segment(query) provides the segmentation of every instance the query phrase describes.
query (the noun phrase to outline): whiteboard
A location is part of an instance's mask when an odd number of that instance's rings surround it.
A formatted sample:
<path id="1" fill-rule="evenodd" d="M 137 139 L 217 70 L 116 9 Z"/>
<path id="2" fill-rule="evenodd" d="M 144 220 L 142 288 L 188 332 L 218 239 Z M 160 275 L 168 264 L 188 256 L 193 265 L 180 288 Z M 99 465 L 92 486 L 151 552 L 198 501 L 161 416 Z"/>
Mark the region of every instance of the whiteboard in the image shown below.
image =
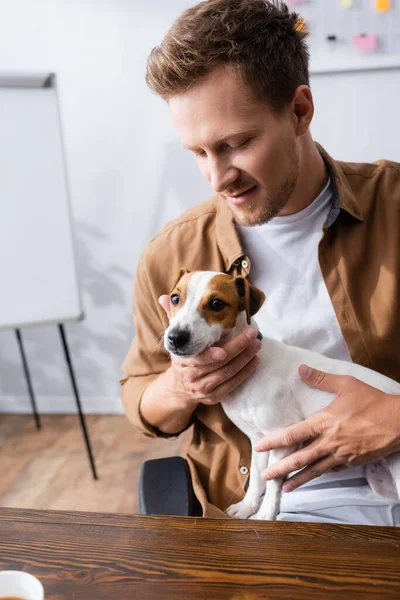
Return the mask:
<path id="1" fill-rule="evenodd" d="M 0 73 L 0 328 L 12 328 L 49 323 L 57 323 L 81 319 L 83 313 L 77 274 L 73 238 L 72 223 L 55 80 L 55 76 L 50 74 L 21 76 L 14 76 Z"/>

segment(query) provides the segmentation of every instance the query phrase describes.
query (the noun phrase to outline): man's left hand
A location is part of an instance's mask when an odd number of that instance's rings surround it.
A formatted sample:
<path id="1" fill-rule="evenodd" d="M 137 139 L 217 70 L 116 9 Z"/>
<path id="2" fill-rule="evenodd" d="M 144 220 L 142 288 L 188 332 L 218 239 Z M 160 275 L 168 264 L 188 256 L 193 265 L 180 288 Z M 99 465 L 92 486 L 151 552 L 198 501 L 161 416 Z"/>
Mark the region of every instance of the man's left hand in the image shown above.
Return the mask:
<path id="1" fill-rule="evenodd" d="M 294 471 L 300 471 L 284 482 L 283 491 L 291 491 L 305 483 L 329 471 L 339 471 L 347 467 L 367 464 L 400 450 L 400 396 L 386 394 L 351 376 L 342 376 L 329 374 L 301 365 L 299 371 L 301 378 L 311 387 L 336 394 L 335 398 L 329 405 L 306 420 L 263 438 L 256 446 L 256 451 L 268 451 L 276 448 L 307 443 L 303 447 L 262 472 L 262 476 L 267 480 L 285 476 Z"/>

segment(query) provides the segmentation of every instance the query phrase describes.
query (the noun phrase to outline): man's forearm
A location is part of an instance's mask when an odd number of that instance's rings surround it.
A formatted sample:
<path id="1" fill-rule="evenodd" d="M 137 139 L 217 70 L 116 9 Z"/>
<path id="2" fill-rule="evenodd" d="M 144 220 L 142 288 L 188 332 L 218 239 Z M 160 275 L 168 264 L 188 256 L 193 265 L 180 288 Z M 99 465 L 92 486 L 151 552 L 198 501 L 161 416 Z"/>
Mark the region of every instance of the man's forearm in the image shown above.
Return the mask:
<path id="1" fill-rule="evenodd" d="M 147 387 L 143 395 L 140 408 L 142 416 L 150 425 L 162 431 L 163 433 L 172 434 L 178 433 L 185 429 L 189 422 L 197 405 L 192 403 L 180 402 L 176 397 L 169 389 L 169 374 L 168 371 L 161 375 Z"/>

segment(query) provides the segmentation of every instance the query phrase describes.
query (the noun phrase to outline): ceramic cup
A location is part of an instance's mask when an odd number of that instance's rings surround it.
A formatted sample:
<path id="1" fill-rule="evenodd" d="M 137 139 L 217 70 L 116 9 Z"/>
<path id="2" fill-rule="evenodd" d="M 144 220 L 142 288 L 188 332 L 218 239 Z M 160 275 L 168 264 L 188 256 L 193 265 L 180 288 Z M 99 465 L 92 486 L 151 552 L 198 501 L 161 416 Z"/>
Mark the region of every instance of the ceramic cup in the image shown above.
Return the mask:
<path id="1" fill-rule="evenodd" d="M 31 574 L 20 571 L 0 571 L 0 600 L 4 598 L 11 597 L 19 598 L 22 600 L 44 600 L 44 590 L 42 585 L 38 579 Z"/>

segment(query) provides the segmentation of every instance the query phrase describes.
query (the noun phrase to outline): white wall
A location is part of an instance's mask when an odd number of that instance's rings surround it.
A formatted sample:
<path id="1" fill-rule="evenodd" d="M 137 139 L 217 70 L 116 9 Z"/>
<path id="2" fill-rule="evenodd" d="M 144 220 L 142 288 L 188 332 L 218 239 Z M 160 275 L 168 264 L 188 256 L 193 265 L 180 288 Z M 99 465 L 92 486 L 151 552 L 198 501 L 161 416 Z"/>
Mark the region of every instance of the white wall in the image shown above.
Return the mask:
<path id="1" fill-rule="evenodd" d="M 144 82 L 145 60 L 151 48 L 159 42 L 173 20 L 185 8 L 194 3 L 187 0 L 55 0 L 0 0 L 0 71 L 52 71 L 57 72 L 73 209 L 76 222 L 78 259 L 87 319 L 82 324 L 68 325 L 67 330 L 84 407 L 87 412 L 121 411 L 118 388 L 119 368 L 133 335 L 130 312 L 132 280 L 137 260 L 144 243 L 168 220 L 209 195 L 211 189 L 201 178 L 191 157 L 181 149 L 164 103 L 149 92 Z M 313 134 L 334 156 L 349 160 L 372 160 L 383 157 L 400 161 L 397 109 L 400 87 L 400 70 L 314 77 L 312 84 L 317 106 Z M 40 411 L 66 412 L 75 410 L 56 327 L 25 329 L 23 333 Z M 29 403 L 14 334 L 0 331 L 0 411 L 29 411 Z"/>
<path id="2" fill-rule="evenodd" d="M 351 72 L 332 75 L 326 74 L 313 76 L 311 82 L 315 105 L 315 112 L 312 129 L 313 137 L 326 147 L 327 151 L 336 158 L 348 161 L 373 161 L 383 158 L 400 162 L 400 122 L 399 117 L 400 95 L 400 67 L 399 69 L 361 72 Z"/>

